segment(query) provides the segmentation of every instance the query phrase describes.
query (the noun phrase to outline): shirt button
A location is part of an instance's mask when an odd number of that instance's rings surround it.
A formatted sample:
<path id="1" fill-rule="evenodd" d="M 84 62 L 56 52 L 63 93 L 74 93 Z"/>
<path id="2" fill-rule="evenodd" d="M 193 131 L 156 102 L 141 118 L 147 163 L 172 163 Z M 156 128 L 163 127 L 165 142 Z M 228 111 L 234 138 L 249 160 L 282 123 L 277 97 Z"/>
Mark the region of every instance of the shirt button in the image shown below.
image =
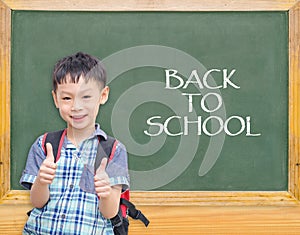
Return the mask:
<path id="1" fill-rule="evenodd" d="M 62 214 L 61 217 L 63 219 L 65 219 L 66 215 L 64 214 Z"/>
<path id="2" fill-rule="evenodd" d="M 71 189 L 75 188 L 74 187 L 73 183 L 72 185 L 71 183 L 69 187 L 71 188 L 69 189 Z"/>

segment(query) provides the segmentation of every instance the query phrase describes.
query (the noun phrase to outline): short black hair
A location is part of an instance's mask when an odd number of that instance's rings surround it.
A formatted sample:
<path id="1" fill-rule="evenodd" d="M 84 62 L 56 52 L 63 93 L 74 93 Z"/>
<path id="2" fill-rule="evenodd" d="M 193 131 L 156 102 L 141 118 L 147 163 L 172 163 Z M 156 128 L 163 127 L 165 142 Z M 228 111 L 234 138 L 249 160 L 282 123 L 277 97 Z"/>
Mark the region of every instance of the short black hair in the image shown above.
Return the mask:
<path id="1" fill-rule="evenodd" d="M 83 76 L 86 81 L 93 79 L 100 82 L 105 88 L 106 84 L 106 72 L 101 61 L 97 58 L 91 55 L 81 52 L 77 52 L 77 53 L 63 58 L 56 63 L 54 67 L 53 74 L 53 91 L 56 92 L 57 86 L 59 84 L 66 83 L 69 77 L 73 83 L 78 83 L 80 77 Z"/>

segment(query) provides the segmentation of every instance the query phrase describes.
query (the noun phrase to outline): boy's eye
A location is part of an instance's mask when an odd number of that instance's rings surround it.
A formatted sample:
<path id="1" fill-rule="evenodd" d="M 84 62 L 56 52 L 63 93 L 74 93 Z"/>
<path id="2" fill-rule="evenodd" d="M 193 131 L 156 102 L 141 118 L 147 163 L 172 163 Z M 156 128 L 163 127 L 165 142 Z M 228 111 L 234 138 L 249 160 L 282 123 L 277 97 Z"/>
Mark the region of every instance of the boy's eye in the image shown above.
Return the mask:
<path id="1" fill-rule="evenodd" d="M 69 97 L 63 97 L 62 99 L 67 101 L 68 100 L 72 99 Z"/>
<path id="2" fill-rule="evenodd" d="M 85 99 L 88 99 L 92 97 L 89 95 L 87 95 L 82 97 Z"/>

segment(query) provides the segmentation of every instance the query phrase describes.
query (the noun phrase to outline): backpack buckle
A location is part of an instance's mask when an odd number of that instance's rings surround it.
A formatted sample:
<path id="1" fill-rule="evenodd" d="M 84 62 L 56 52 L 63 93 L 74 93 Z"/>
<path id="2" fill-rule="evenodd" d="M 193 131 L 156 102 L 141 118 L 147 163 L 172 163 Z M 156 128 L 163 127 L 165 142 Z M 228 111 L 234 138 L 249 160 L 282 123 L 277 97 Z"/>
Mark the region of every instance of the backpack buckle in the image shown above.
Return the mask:
<path id="1" fill-rule="evenodd" d="M 136 213 L 134 217 L 133 218 L 137 220 L 138 219 L 139 219 L 141 215 L 141 211 L 140 210 L 136 210 Z"/>
<path id="2" fill-rule="evenodd" d="M 123 217 L 121 213 L 120 213 L 121 211 L 119 210 L 118 214 L 114 217 L 110 219 L 112 223 L 112 224 L 114 227 L 118 227 L 122 225 L 123 223 Z"/>

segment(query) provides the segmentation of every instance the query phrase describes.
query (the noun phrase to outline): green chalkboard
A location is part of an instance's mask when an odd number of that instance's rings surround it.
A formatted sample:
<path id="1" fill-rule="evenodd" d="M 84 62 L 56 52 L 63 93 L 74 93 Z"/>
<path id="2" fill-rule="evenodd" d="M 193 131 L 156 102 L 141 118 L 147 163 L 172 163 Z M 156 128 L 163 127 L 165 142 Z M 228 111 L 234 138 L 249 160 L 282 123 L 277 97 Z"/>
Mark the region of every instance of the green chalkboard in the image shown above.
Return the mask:
<path id="1" fill-rule="evenodd" d="M 29 148 L 35 139 L 44 132 L 63 128 L 64 124 L 54 106 L 51 95 L 51 74 L 54 63 L 61 57 L 80 51 L 92 54 L 102 59 L 107 69 L 111 91 L 109 102 L 100 108 L 98 120 L 104 130 L 109 134 L 115 136 L 126 145 L 128 151 L 132 190 L 156 190 L 171 191 L 175 190 L 246 191 L 286 191 L 288 186 L 288 12 L 67 12 L 13 11 L 12 18 L 11 137 L 11 189 L 21 189 L 18 182 L 25 164 Z"/>

